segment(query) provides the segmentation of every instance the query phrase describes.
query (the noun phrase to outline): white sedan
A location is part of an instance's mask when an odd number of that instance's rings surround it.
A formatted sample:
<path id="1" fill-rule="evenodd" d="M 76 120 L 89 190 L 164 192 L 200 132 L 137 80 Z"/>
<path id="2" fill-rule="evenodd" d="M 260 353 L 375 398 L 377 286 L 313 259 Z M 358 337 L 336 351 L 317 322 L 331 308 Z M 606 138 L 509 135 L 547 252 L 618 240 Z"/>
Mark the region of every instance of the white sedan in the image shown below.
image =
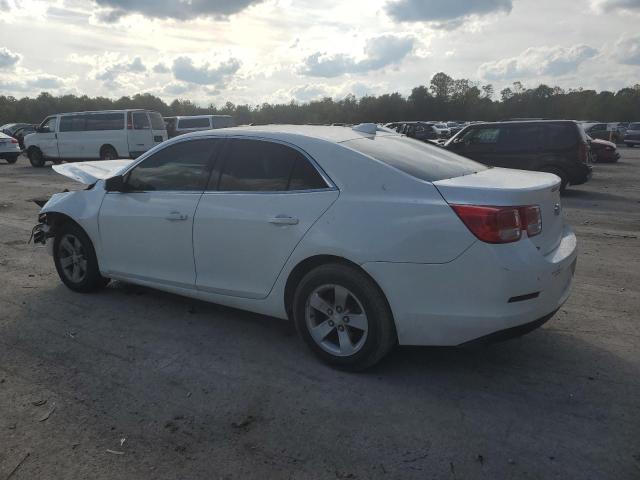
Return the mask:
<path id="1" fill-rule="evenodd" d="M 287 126 L 243 127 L 189 134 L 160 144 L 138 159 L 64 164 L 52 168 L 91 187 L 54 195 L 43 208 L 35 232 L 36 242 L 51 243 L 55 265 L 62 281 L 75 292 L 91 292 L 116 279 L 285 319 L 292 318 L 305 342 L 325 361 L 344 368 L 361 369 L 375 364 L 396 345 L 452 345 L 525 333 L 547 321 L 567 299 L 576 261 L 576 238 L 561 217 L 558 177 L 548 174 L 486 167 L 441 149 L 366 123 L 355 127 Z"/>
<path id="2" fill-rule="evenodd" d="M 8 163 L 12 164 L 16 162 L 21 151 L 18 140 L 10 136 L 0 132 L 0 159 L 5 159 Z"/>

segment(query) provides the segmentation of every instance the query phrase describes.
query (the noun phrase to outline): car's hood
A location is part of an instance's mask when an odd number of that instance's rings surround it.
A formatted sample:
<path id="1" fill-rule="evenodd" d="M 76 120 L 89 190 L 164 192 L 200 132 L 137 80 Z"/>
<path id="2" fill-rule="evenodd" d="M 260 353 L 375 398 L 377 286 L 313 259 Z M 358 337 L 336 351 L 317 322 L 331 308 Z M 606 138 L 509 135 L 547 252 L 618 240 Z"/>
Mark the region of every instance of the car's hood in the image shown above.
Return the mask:
<path id="1" fill-rule="evenodd" d="M 90 185 L 101 179 L 107 179 L 115 176 L 133 162 L 133 160 L 105 160 L 103 161 L 92 161 L 84 162 L 68 163 L 52 166 L 53 170 L 60 174 L 73 179 L 83 184 Z"/>
<path id="2" fill-rule="evenodd" d="M 592 139 L 591 142 L 593 144 L 611 147 L 615 149 L 616 148 L 616 144 L 612 142 L 600 139 Z"/>

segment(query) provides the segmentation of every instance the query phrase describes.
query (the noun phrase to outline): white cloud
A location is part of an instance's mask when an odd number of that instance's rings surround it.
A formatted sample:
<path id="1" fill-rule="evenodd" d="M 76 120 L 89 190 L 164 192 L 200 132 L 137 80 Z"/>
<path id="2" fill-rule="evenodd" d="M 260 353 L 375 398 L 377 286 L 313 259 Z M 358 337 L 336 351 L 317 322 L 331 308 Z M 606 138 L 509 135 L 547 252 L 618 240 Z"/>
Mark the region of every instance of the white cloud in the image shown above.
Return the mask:
<path id="1" fill-rule="evenodd" d="M 95 79 L 107 82 L 115 82 L 120 75 L 129 73 L 136 74 L 144 73 L 146 71 L 146 67 L 143 63 L 140 57 L 136 57 L 131 61 L 124 61 L 110 65 L 105 68 L 96 74 Z"/>
<path id="2" fill-rule="evenodd" d="M 522 80 L 532 76 L 545 76 L 558 77 L 575 71 L 585 61 L 597 55 L 598 50 L 586 45 L 576 45 L 571 47 L 546 47 L 528 48 L 518 56 L 484 63 L 478 68 L 478 73 L 481 78 L 491 81 L 500 80 Z"/>
<path id="3" fill-rule="evenodd" d="M 157 63 L 153 68 L 153 72 L 160 74 L 164 74 L 172 72 L 170 71 L 172 70 L 163 63 Z"/>
<path id="4" fill-rule="evenodd" d="M 223 18 L 241 11 L 252 5 L 262 2 L 262 0 L 137 0 L 94 0 L 97 5 L 106 9 L 99 14 L 100 20 L 110 23 L 117 21 L 122 17 L 132 14 L 139 14 L 149 18 L 183 20 L 190 20 L 204 17 Z"/>
<path id="5" fill-rule="evenodd" d="M 21 56 L 18 54 L 13 52 L 8 49 L 3 47 L 4 48 L 0 48 L 0 69 L 6 69 L 14 67 L 20 60 Z"/>
<path id="6" fill-rule="evenodd" d="M 633 37 L 622 37 L 616 42 L 614 54 L 619 63 L 630 65 L 640 65 L 640 36 Z"/>
<path id="7" fill-rule="evenodd" d="M 380 69 L 386 66 L 399 63 L 413 50 L 415 40 L 411 37 L 402 37 L 391 35 L 378 36 L 367 41 L 364 50 L 364 59 L 358 60 L 352 56 L 344 54 L 327 55 L 321 52 L 317 52 L 304 59 L 304 63 L 299 72 L 309 76 L 330 78 L 350 73 L 363 73 Z"/>
<path id="8" fill-rule="evenodd" d="M 427 22 L 434 28 L 455 29 L 470 19 L 496 13 L 510 13 L 513 6 L 512 0 L 396 0 L 389 3 L 385 6 L 386 13 L 395 20 L 402 22 Z"/>
<path id="9" fill-rule="evenodd" d="M 591 5 L 593 9 L 599 13 L 605 14 L 615 12 L 615 11 L 630 12 L 640 13 L 640 0 L 591 0 Z"/>
<path id="10" fill-rule="evenodd" d="M 176 80 L 202 85 L 216 85 L 225 81 L 239 70 L 241 66 L 241 62 L 235 58 L 230 58 L 213 67 L 207 62 L 197 67 L 191 58 L 186 56 L 180 56 L 173 60 L 172 71 Z"/>

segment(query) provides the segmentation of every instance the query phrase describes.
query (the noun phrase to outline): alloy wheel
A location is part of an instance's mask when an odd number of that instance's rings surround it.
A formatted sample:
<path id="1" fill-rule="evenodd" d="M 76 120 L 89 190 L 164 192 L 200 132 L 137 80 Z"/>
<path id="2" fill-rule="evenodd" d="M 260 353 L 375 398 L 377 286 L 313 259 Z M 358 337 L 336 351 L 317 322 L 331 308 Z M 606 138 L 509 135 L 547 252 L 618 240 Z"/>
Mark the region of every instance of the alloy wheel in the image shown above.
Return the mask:
<path id="1" fill-rule="evenodd" d="M 318 346 L 330 354 L 343 357 L 352 356 L 361 350 L 366 341 L 369 328 L 368 318 L 362 304 L 355 294 L 343 286 L 334 284 L 328 284 L 316 288 L 307 299 L 305 310 L 306 325 L 311 336 Z"/>
<path id="2" fill-rule="evenodd" d="M 87 259 L 84 247 L 79 239 L 74 234 L 65 234 L 60 241 L 58 251 L 60 265 L 65 276 L 73 283 L 80 283 L 87 277 Z"/>

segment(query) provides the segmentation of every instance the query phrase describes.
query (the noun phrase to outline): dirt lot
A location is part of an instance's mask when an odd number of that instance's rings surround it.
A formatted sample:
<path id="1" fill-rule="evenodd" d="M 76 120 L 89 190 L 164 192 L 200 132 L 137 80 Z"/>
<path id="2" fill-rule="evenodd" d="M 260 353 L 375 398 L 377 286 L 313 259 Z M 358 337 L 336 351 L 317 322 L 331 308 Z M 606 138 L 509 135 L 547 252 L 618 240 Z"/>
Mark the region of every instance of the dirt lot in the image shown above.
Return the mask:
<path id="1" fill-rule="evenodd" d="M 0 479 L 45 479 L 350 478 L 640 479 L 640 154 L 640 149 L 623 149 L 619 164 L 595 166 L 594 179 L 587 185 L 572 188 L 565 198 L 565 214 L 579 234 L 581 252 L 572 297 L 553 319 L 542 328 L 522 338 L 476 350 L 417 348 L 400 348 L 371 372 L 354 376 L 324 367 L 310 354 L 288 323 L 116 282 L 100 294 L 76 295 L 61 285 L 46 249 L 25 245 L 39 209 L 28 200 L 75 186 L 49 169 L 33 169 L 23 157 L 13 166 L 0 161 Z"/>

